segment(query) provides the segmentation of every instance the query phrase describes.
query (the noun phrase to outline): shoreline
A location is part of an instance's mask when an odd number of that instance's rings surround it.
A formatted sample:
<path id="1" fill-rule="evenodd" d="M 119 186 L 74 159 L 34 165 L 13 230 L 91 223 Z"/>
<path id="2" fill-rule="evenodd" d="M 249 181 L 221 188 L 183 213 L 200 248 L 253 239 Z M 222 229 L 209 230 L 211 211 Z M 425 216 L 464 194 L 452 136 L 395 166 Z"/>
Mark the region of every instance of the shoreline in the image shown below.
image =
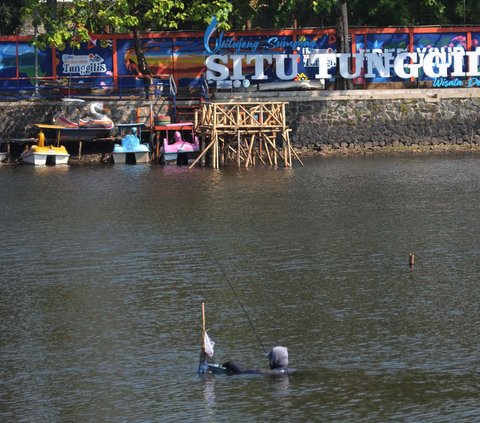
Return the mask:
<path id="1" fill-rule="evenodd" d="M 480 89 L 387 89 L 360 91 L 297 91 L 256 93 L 250 92 L 220 93 L 212 103 L 228 104 L 237 102 L 254 103 L 281 103 L 285 108 L 284 113 L 291 144 L 297 154 L 304 157 L 311 156 L 391 154 L 445 153 L 451 151 L 479 151 L 480 141 L 479 111 L 480 105 Z M 1 144 L 33 137 L 37 130 L 33 122 L 50 122 L 60 106 L 58 102 L 23 102 L 0 103 L 3 114 Z M 105 107 L 110 110 L 111 119 L 115 122 L 138 122 L 137 110 L 155 109 L 155 114 L 173 115 L 173 105 L 167 98 L 153 101 L 105 101 Z M 99 146 L 93 143 L 85 143 L 80 164 L 108 163 L 112 146 L 107 144 Z M 177 102 L 177 107 L 194 108 L 198 109 L 198 105 L 189 101 Z M 20 151 L 20 145 L 12 144 L 12 157 L 16 158 Z M 72 163 L 78 154 L 73 144 L 70 150 Z M 83 155 L 91 153 L 106 155 L 102 157 Z"/>
<path id="2" fill-rule="evenodd" d="M 294 148 L 300 158 L 311 158 L 316 157 L 320 158 L 341 157 L 380 156 L 388 156 L 392 157 L 410 155 L 426 155 L 442 154 L 446 155 L 454 153 L 480 153 L 480 145 L 452 145 L 441 144 L 435 145 L 419 146 L 421 145 L 383 147 L 377 146 L 366 148 L 343 148 L 324 150 L 305 150 Z M 94 153 L 83 155 L 81 159 L 77 157 L 69 158 L 68 166 L 111 166 L 115 164 L 110 153 Z M 4 165 L 15 165 L 21 163 L 16 160 L 11 162 L 7 161 L 0 164 Z M 151 162 L 147 164 L 159 164 Z"/>
<path id="3" fill-rule="evenodd" d="M 381 155 L 391 156 L 413 154 L 435 154 L 439 153 L 443 154 L 456 153 L 480 153 L 480 145 L 450 145 L 446 144 L 430 145 L 423 146 L 415 144 L 410 146 L 376 146 L 365 148 L 332 148 L 325 150 L 312 150 L 294 149 L 301 157 L 327 157 L 350 156 Z"/>

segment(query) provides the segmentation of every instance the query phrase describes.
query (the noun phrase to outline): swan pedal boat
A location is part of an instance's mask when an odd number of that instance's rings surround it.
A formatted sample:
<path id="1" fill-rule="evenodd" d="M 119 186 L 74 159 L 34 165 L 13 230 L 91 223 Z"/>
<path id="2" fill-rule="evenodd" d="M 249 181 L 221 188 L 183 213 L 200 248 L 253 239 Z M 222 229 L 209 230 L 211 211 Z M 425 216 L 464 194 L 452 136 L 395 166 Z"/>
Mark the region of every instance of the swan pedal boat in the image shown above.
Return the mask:
<path id="1" fill-rule="evenodd" d="M 168 124 L 163 127 L 167 130 L 167 136 L 163 139 L 163 143 L 160 149 L 160 153 L 163 157 L 166 163 L 177 161 L 178 157 L 178 154 L 185 153 L 189 156 L 187 160 L 192 160 L 192 155 L 196 155 L 200 150 L 199 139 L 194 133 L 194 124 L 191 122 L 181 122 L 183 123 Z M 191 134 L 192 142 L 185 141 L 180 131 Z M 169 143 L 168 134 L 169 130 L 174 131 L 173 142 Z"/>
<path id="2" fill-rule="evenodd" d="M 60 132 L 63 127 L 47 124 L 35 124 L 40 130 L 38 137 L 38 144 L 32 146 L 20 155 L 19 160 L 23 163 L 42 166 L 45 165 L 64 165 L 68 164 L 69 154 L 65 147 L 60 145 Z M 56 134 L 57 146 L 45 145 L 45 138 L 44 131 L 49 130 L 55 131 Z"/>
<path id="3" fill-rule="evenodd" d="M 23 163 L 35 165 L 40 165 L 40 166 L 49 164 L 56 165 L 68 165 L 69 154 L 64 146 L 57 147 L 53 146 L 42 146 L 32 145 L 28 150 L 24 152 L 20 155 L 20 159 Z"/>
<path id="4" fill-rule="evenodd" d="M 109 137 L 114 127 L 113 121 L 105 115 L 101 113 L 103 110 L 103 103 L 99 102 L 92 102 L 89 107 L 89 112 L 94 117 L 88 117 L 75 122 L 66 117 L 64 111 L 57 113 L 53 119 L 54 125 L 63 127 L 60 134 L 60 141 L 77 141 Z M 51 138 L 53 133 L 47 130 L 46 133 L 47 138 Z"/>
<path id="5" fill-rule="evenodd" d="M 122 134 L 125 130 L 130 130 L 131 133 L 124 135 L 121 140 L 121 144 L 114 144 L 112 155 L 114 163 L 120 163 L 124 164 L 128 162 L 133 163 L 148 163 L 150 160 L 150 147 L 145 143 L 141 143 L 141 128 L 144 123 L 132 123 L 128 124 L 118 124 L 117 126 Z"/>

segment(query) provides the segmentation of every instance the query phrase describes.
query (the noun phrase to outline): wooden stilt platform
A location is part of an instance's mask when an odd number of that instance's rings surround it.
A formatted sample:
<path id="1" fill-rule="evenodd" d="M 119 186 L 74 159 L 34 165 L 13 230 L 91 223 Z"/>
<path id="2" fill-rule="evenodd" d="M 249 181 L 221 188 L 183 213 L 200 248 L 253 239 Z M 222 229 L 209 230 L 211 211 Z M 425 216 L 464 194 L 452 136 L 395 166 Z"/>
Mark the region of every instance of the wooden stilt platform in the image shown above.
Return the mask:
<path id="1" fill-rule="evenodd" d="M 196 165 L 200 160 L 203 165 L 208 155 L 211 168 L 217 168 L 230 162 L 236 162 L 239 168 L 254 166 L 258 164 L 277 166 L 281 163 L 286 167 L 292 167 L 294 158 L 303 164 L 291 145 L 290 138 L 290 130 L 287 126 L 285 115 L 287 102 L 247 102 L 237 103 L 205 102 L 195 120 L 198 124 L 197 129 L 203 144 L 202 152 L 190 166 L 190 168 Z"/>

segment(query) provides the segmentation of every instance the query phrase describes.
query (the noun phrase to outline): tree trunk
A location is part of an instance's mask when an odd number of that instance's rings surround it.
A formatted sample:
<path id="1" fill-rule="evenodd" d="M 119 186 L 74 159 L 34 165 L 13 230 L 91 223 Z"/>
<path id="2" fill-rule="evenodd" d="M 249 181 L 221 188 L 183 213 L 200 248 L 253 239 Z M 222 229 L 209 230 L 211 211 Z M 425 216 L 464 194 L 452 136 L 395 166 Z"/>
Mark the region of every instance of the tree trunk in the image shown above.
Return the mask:
<path id="1" fill-rule="evenodd" d="M 50 16 L 52 19 L 56 19 L 57 15 L 57 0 L 47 0 L 47 5 L 49 9 L 50 15 Z"/>
<path id="2" fill-rule="evenodd" d="M 52 20 L 56 20 L 57 18 L 57 0 L 47 0 L 48 15 Z M 53 31 L 51 24 L 45 24 L 45 29 L 49 32 Z"/>
<path id="3" fill-rule="evenodd" d="M 350 53 L 350 49 L 348 35 L 348 0 L 338 0 L 337 7 L 337 23 L 336 27 L 337 49 L 337 53 Z M 339 67 L 337 65 L 336 90 L 346 90 L 353 89 L 353 85 L 351 79 L 346 79 L 341 76 L 339 71 Z"/>
<path id="4" fill-rule="evenodd" d="M 133 29 L 134 44 L 135 54 L 136 52 L 138 70 L 142 78 L 144 85 L 145 96 L 147 100 L 149 99 L 150 87 L 152 84 L 152 80 L 151 71 L 146 60 L 141 44 L 141 38 L 140 33 L 138 27 Z"/>

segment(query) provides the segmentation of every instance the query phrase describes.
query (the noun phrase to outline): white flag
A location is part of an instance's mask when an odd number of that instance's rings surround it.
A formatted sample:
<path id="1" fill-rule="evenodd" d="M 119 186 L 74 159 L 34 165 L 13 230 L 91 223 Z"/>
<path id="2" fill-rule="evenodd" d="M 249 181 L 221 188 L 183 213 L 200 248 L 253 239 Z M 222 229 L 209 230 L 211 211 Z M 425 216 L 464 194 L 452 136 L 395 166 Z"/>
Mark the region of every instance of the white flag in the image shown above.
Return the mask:
<path id="1" fill-rule="evenodd" d="M 207 332 L 205 332 L 204 339 L 205 352 L 208 357 L 212 358 L 214 353 L 214 348 L 215 342 L 209 338 Z"/>

